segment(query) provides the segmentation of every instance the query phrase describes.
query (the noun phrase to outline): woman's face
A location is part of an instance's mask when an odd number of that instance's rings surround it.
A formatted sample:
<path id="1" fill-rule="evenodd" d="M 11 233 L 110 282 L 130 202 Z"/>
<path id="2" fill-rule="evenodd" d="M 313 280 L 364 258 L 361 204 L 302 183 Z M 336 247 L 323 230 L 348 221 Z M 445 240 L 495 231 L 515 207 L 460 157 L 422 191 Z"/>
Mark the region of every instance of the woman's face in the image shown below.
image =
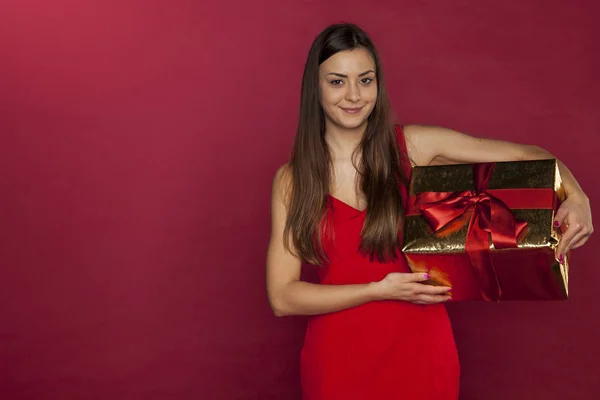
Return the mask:
<path id="1" fill-rule="evenodd" d="M 321 64 L 319 68 L 319 81 L 321 105 L 324 111 L 327 125 L 333 124 L 339 127 L 347 129 L 355 129 L 365 125 L 368 117 L 374 108 L 378 92 L 375 71 L 375 63 L 368 51 L 362 48 L 358 48 L 336 53 Z"/>

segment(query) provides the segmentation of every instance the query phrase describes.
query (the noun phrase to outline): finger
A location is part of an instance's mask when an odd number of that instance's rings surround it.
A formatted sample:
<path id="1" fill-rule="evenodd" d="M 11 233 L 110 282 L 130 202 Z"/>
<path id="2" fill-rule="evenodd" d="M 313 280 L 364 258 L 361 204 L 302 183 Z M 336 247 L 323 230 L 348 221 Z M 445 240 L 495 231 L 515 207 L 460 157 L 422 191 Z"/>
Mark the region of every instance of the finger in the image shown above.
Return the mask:
<path id="1" fill-rule="evenodd" d="M 441 286 L 425 285 L 421 284 L 419 288 L 417 289 L 417 293 L 429 295 L 438 295 L 445 294 L 451 291 L 452 289 L 451 287 L 445 286 Z"/>
<path id="2" fill-rule="evenodd" d="M 429 305 L 441 303 L 446 302 L 452 300 L 452 296 L 436 296 L 432 298 L 425 300 L 415 300 L 411 302 L 415 304 L 425 305 Z"/>
<path id="3" fill-rule="evenodd" d="M 418 295 L 422 294 L 435 295 L 444 294 L 450 292 L 452 288 L 447 286 L 438 286 L 426 284 L 418 282 L 412 282 L 407 285 L 409 289 L 413 294 Z"/>
<path id="4" fill-rule="evenodd" d="M 568 210 L 565 206 L 564 208 L 564 203 L 559 208 L 556 213 L 554 219 L 554 228 L 558 228 L 563 225 L 566 221 L 567 215 L 568 217 Z"/>
<path id="5" fill-rule="evenodd" d="M 561 238 L 557 247 L 557 252 L 559 256 L 564 256 L 569 245 L 572 241 L 575 236 L 581 231 L 581 226 L 572 223 L 564 233 Z"/>
<path id="6" fill-rule="evenodd" d="M 406 282 L 421 282 L 426 281 L 430 279 L 430 275 L 427 273 L 407 273 L 402 275 L 406 278 Z"/>
<path id="7" fill-rule="evenodd" d="M 413 304 L 424 305 L 428 305 L 435 304 L 437 303 L 433 303 L 422 301 L 413 301 Z"/>
<path id="8" fill-rule="evenodd" d="M 445 302 L 451 299 L 451 296 L 445 295 L 436 295 L 422 294 L 417 297 L 415 301 L 419 301 L 424 303 L 427 304 L 434 304 L 438 303 Z"/>

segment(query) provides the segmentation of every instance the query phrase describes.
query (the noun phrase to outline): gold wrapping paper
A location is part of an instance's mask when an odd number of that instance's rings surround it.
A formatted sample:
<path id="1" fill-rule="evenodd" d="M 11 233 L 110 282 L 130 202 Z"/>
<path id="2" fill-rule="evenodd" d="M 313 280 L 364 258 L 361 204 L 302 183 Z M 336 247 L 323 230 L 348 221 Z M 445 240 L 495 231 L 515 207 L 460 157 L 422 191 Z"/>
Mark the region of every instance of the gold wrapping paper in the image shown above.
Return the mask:
<path id="1" fill-rule="evenodd" d="M 494 163 L 486 191 L 499 198 L 507 199 L 506 203 L 518 221 L 525 221 L 527 225 L 524 231 L 517 239 L 517 247 L 496 249 L 490 237 L 489 246 L 497 280 L 501 288 L 501 294 L 498 300 L 523 300 L 566 299 L 568 295 L 568 255 L 563 265 L 558 262 L 555 252 L 561 233 L 553 227 L 555 210 L 565 197 L 556 160 L 541 160 Z M 418 208 L 408 206 L 404 224 L 403 251 L 413 272 L 427 272 L 432 276 L 428 284 L 453 286 L 453 300 L 487 300 L 482 294 L 481 284 L 465 249 L 470 220 L 473 216 L 471 209 L 435 233 Z M 420 194 L 453 193 L 474 190 L 474 164 L 413 167 L 409 191 L 409 204 Z M 545 189 L 545 195 L 530 203 L 526 199 L 534 196 Z M 519 208 L 511 208 L 511 202 L 519 204 Z"/>

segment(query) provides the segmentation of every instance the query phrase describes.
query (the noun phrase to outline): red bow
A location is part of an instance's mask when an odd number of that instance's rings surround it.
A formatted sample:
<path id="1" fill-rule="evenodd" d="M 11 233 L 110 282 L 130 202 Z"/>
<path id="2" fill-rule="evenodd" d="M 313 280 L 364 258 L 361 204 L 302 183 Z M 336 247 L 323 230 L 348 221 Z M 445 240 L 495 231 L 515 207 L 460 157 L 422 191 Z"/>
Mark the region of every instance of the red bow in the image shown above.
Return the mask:
<path id="1" fill-rule="evenodd" d="M 517 239 L 526 227 L 526 222 L 518 221 L 511 210 L 504 202 L 487 192 L 489 182 L 495 163 L 473 164 L 473 173 L 475 190 L 455 192 L 440 199 L 440 194 L 432 192 L 421 193 L 417 194 L 416 203 L 421 205 L 418 209 L 433 230 L 437 232 L 443 228 L 452 221 L 469 211 L 473 212 L 469 224 L 466 239 L 465 250 L 470 260 L 476 277 L 480 284 L 482 296 L 486 300 L 499 300 L 501 295 L 501 285 L 492 260 L 489 243 L 490 234 L 493 245 L 496 249 L 517 248 Z"/>

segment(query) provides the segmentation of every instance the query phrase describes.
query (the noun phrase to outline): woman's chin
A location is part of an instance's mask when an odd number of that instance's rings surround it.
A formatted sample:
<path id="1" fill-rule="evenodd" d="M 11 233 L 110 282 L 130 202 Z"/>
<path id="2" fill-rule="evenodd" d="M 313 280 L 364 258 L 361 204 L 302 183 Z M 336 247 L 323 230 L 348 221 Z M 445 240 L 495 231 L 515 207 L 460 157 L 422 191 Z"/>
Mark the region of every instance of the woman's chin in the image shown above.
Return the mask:
<path id="1" fill-rule="evenodd" d="M 337 124 L 342 128 L 350 130 L 354 130 L 365 126 L 367 122 L 366 118 L 361 118 L 357 116 L 358 117 L 347 117 L 338 119 Z"/>

